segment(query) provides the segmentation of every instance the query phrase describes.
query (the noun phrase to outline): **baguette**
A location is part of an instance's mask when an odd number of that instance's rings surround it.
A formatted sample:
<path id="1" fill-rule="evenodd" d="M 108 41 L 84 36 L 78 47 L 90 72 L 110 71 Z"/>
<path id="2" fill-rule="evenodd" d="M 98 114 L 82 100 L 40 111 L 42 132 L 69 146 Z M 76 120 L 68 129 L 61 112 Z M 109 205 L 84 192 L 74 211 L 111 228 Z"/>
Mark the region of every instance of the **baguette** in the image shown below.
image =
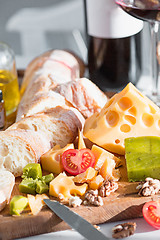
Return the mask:
<path id="1" fill-rule="evenodd" d="M 34 81 L 36 77 L 42 74 L 46 73 L 46 77 L 50 77 L 50 75 L 52 79 L 58 83 L 63 82 L 64 82 L 73 80 L 81 75 L 80 74 L 79 64 L 77 60 L 73 55 L 68 52 L 61 50 L 51 50 L 49 51 L 44 53 L 32 60 L 27 67 L 25 73 L 22 83 L 21 89 L 21 93 L 23 96 L 24 91 L 31 81 Z"/>
<path id="2" fill-rule="evenodd" d="M 106 103 L 108 100 L 107 96 L 93 83 L 88 79 L 86 78 L 81 78 L 79 79 L 74 80 L 76 81 L 71 81 L 66 83 L 57 85 L 57 86 L 52 88 L 52 90 L 60 94 L 65 97 L 65 99 L 82 113 L 84 117 L 88 118 L 89 117 L 96 112 L 100 112 L 100 111 Z"/>
<path id="3" fill-rule="evenodd" d="M 20 105 L 19 105 L 17 114 L 16 118 L 16 122 L 25 117 L 27 117 L 35 114 L 41 112 L 45 111 L 48 109 L 53 108 L 57 106 L 68 106 L 72 105 L 68 103 L 63 96 L 57 93 L 52 91 L 47 91 L 49 92 L 39 92 L 35 94 L 31 99 L 29 95 L 28 94 L 29 98 L 27 99 L 22 98 Z"/>
<path id="4" fill-rule="evenodd" d="M 2 170 L 6 170 L 9 171 L 15 175 L 13 176 L 21 176 L 24 167 L 29 163 L 34 163 L 39 162 L 40 156 L 46 152 L 51 148 L 51 145 L 49 139 L 43 133 L 39 131 L 39 132 L 30 131 L 28 130 L 17 129 L 15 130 L 7 130 L 3 132 L 0 132 L 0 165 Z"/>
<path id="5" fill-rule="evenodd" d="M 29 130 L 37 132 L 43 132 L 44 135 L 48 138 L 50 142 L 52 147 L 55 145 L 59 145 L 63 147 L 69 143 L 73 142 L 76 137 L 78 134 L 78 129 L 82 129 L 83 126 L 85 121 L 83 117 L 77 109 L 69 107 L 62 107 L 58 107 L 52 108 L 40 113 L 25 118 L 15 123 L 5 131 L 8 131 L 17 129 Z"/>
<path id="6" fill-rule="evenodd" d="M 15 178 L 13 174 L 8 171 L 2 170 L 0 168 L 0 210 L 1 212 L 9 201 L 11 195 L 15 182 Z"/>

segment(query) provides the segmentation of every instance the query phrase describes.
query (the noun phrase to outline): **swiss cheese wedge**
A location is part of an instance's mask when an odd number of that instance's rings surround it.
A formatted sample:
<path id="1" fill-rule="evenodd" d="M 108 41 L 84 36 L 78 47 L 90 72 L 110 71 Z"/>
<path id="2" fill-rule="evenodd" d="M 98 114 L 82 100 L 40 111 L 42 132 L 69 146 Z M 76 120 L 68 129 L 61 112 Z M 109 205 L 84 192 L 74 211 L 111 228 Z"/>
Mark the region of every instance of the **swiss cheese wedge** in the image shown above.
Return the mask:
<path id="1" fill-rule="evenodd" d="M 112 152 L 124 155 L 125 150 L 124 147 L 124 139 L 129 137 L 148 136 L 160 136 L 160 111 L 159 107 L 155 105 L 152 101 L 142 94 L 133 84 L 129 83 L 120 93 L 114 95 L 106 104 L 103 108 L 100 113 L 96 113 L 86 120 L 84 128 L 84 136 L 88 138 L 89 140 L 106 149 Z"/>

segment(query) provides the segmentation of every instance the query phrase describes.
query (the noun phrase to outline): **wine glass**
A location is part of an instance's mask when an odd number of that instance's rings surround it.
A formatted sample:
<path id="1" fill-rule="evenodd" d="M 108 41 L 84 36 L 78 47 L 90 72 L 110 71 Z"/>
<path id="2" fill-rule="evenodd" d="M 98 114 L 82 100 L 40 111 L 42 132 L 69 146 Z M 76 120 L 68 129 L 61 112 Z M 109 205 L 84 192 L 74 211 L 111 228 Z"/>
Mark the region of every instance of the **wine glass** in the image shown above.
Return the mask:
<path id="1" fill-rule="evenodd" d="M 159 28 L 160 14 L 160 0 L 115 0 L 116 4 L 118 4 L 124 11 L 133 16 L 140 19 L 148 22 L 150 26 L 151 38 L 151 64 L 152 86 L 152 90 L 150 94 L 149 95 L 150 99 L 155 102 L 159 107 L 160 105 L 160 97 L 158 93 L 158 84 L 159 66 L 157 56 L 158 33 Z"/>

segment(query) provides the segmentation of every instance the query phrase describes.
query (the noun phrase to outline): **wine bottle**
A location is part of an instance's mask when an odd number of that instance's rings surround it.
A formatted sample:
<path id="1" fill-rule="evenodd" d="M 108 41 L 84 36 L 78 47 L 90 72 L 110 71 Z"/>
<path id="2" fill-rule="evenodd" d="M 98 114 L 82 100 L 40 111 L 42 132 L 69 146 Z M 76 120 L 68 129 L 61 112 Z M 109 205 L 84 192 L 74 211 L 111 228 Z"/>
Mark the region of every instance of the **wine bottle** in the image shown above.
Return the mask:
<path id="1" fill-rule="evenodd" d="M 116 4 L 114 0 L 85 0 L 86 14 L 85 18 L 87 22 L 88 42 L 88 60 L 89 78 L 100 87 L 104 91 L 116 89 L 117 90 L 122 88 L 129 82 L 136 84 L 139 79 L 141 75 L 141 32 L 143 28 L 143 22 L 131 16 L 125 12 Z"/>

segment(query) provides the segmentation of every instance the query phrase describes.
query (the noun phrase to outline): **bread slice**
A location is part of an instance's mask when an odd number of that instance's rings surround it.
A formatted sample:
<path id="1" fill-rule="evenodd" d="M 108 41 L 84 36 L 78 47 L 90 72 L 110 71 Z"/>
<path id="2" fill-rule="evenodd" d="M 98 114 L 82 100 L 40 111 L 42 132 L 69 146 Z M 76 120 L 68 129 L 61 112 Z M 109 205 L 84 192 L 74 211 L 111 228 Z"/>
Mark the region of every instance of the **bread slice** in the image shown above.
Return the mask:
<path id="1" fill-rule="evenodd" d="M 0 169 L 0 211 L 2 211 L 4 207 L 5 207 L 9 200 L 15 183 L 15 178 L 14 176 L 11 172 Z"/>
<path id="2" fill-rule="evenodd" d="M 0 132 L 0 169 L 9 171 L 15 175 L 13 176 L 20 176 L 22 173 L 23 167 L 24 167 L 29 163 L 35 162 L 35 163 L 39 161 L 41 155 L 48 151 L 51 147 L 51 145 L 48 138 L 42 133 L 41 132 L 27 131 L 20 129 L 16 129 L 18 130 L 9 130 L 2 132 Z"/>
<path id="3" fill-rule="evenodd" d="M 78 129 L 82 129 L 83 126 L 85 121 L 83 117 L 80 112 L 76 109 L 71 107 L 63 107 L 57 106 L 57 107 L 49 109 L 47 111 L 33 115 L 33 116 L 26 117 L 23 119 L 15 123 L 5 131 L 9 131 L 15 129 L 20 129 L 29 130 L 37 132 L 42 131 L 47 138 L 48 138 L 52 145 L 53 146 L 57 144 L 63 147 L 69 143 L 73 142 L 76 137 L 78 134 Z"/>
<path id="4" fill-rule="evenodd" d="M 73 81 L 62 84 L 57 85 L 57 86 L 52 88 L 52 90 L 60 94 L 65 97 L 66 100 L 74 107 L 78 109 L 86 118 L 89 117 L 96 112 L 100 112 L 100 111 L 106 103 L 108 100 L 107 96 L 92 82 L 89 79 L 85 78 L 76 79 L 76 81 Z"/>

